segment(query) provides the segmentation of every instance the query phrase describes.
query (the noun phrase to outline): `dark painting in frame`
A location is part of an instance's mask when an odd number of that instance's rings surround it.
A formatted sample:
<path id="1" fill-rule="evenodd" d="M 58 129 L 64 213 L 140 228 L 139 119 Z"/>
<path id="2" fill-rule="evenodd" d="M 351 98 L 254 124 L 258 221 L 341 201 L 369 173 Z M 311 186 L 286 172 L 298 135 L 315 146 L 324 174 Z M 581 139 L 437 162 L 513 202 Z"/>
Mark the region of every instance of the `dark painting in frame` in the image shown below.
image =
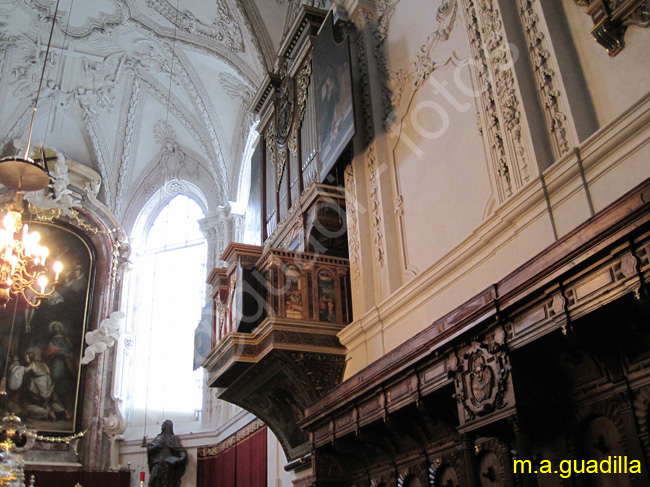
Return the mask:
<path id="1" fill-rule="evenodd" d="M 7 409 L 21 418 L 27 427 L 43 433 L 66 435 L 77 432 L 81 423 L 83 389 L 85 375 L 80 362 L 83 351 L 84 336 L 90 318 L 95 270 L 94 251 L 89 241 L 70 226 L 44 222 L 29 222 L 30 231 L 37 231 L 41 236 L 40 243 L 49 248 L 48 264 L 59 260 L 64 266 L 53 294 L 35 308 L 28 307 L 22 298 L 12 298 L 4 308 L 0 308 L 0 354 L 2 370 L 6 377 Z"/>
<path id="2" fill-rule="evenodd" d="M 331 10 L 321 27 L 314 45 L 313 54 L 313 68 L 315 89 L 314 93 L 316 104 L 320 162 L 321 160 L 320 179 L 327 184 L 324 179 L 348 145 L 356 131 L 353 104 L 353 95 L 348 36 L 338 43 L 334 37 L 333 16 Z"/>
<path id="3" fill-rule="evenodd" d="M 202 366 L 202 365 L 212 350 L 212 336 L 213 324 L 215 317 L 212 301 L 203 307 L 199 324 L 195 329 L 194 340 L 193 371 L 195 370 Z"/>

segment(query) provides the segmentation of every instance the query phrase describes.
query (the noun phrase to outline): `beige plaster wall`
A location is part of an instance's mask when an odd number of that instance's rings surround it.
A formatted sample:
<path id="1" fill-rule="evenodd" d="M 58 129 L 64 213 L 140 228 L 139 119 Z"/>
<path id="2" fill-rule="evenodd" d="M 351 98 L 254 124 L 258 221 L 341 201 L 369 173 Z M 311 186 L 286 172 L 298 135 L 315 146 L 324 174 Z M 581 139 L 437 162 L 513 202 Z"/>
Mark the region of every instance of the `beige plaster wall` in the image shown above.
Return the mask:
<path id="1" fill-rule="evenodd" d="M 590 33 L 594 25 L 591 17 L 584 12 L 585 7 L 577 5 L 572 1 L 561 2 L 579 58 L 580 66 L 584 73 L 586 84 L 585 89 L 589 92 L 598 121 L 598 126 L 603 126 L 621 114 L 650 91 L 650 29 L 631 25 L 624 34 L 625 48 L 614 57 L 610 57 L 604 48 L 595 41 Z"/>
<path id="2" fill-rule="evenodd" d="M 563 3 L 583 66 L 600 128 L 565 154 L 540 175 L 538 171 L 511 196 L 499 203 L 488 155 L 490 146 L 477 122 L 480 104 L 463 90 L 472 84 L 466 68 L 461 67 L 469 54 L 469 37 L 460 11 L 448 39 L 427 54 L 434 67 L 427 80 L 414 88 L 405 85 L 395 106 L 392 120 L 389 116 L 385 138 L 386 160 L 393 178 L 395 201 L 388 201 L 384 192 L 382 204 L 396 206 L 399 252 L 387 252 L 388 259 L 399 259 L 404 278 L 399 289 L 360 315 L 338 335 L 348 350 L 345 377 L 349 378 L 479 292 L 494 284 L 650 176 L 650 95 L 648 91 L 648 56 L 650 29 L 629 29 L 626 38 L 627 47 L 613 59 L 589 35 L 591 18 L 570 2 Z M 412 15 L 407 23 L 405 7 L 421 6 L 416 0 L 398 1 L 384 42 L 389 76 L 416 70 L 424 51 L 415 47 L 426 42 L 438 27 L 433 15 Z M 365 285 L 382 286 L 380 273 L 371 274 L 365 266 L 360 280 Z M 538 131 L 545 125 L 531 125 L 530 138 L 546 137 Z M 627 79 L 618 84 L 613 81 L 614 74 Z M 429 9 L 437 9 L 441 2 L 430 2 Z M 528 146 L 531 166 L 535 152 Z M 468 102 L 472 109 L 457 109 Z M 535 114 L 522 112 L 522 120 Z"/>

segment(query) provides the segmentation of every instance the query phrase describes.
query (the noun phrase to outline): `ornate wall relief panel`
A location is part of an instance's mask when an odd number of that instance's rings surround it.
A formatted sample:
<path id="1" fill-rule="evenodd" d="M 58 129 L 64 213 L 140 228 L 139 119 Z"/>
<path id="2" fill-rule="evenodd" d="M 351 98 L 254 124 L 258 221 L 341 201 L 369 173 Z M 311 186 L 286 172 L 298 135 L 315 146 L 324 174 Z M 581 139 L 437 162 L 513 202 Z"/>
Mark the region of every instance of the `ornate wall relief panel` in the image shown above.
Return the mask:
<path id="1" fill-rule="evenodd" d="M 219 75 L 219 81 L 222 87 L 231 99 L 234 99 L 238 98 L 247 103 L 253 96 L 252 89 L 238 77 L 228 72 L 221 72 Z"/>
<path id="2" fill-rule="evenodd" d="M 356 47 L 357 65 L 360 72 L 360 89 L 362 97 L 365 141 L 367 146 L 364 156 L 364 160 L 368 171 L 370 198 L 369 204 L 372 213 L 371 220 L 374 236 L 375 254 L 380 267 L 383 266 L 385 250 L 382 224 L 381 205 L 379 194 L 377 164 L 373 139 L 375 134 L 373 120 L 373 114 L 371 90 L 369 82 L 370 76 L 370 71 L 368 63 L 368 53 L 366 49 L 367 39 L 364 39 L 364 32 L 372 27 L 374 20 L 372 14 L 366 10 L 362 10 L 355 18 L 356 35 L 353 43 Z"/>
<path id="3" fill-rule="evenodd" d="M 217 6 L 215 17 L 210 24 L 205 23 L 188 10 L 178 11 L 168 0 L 150 0 L 148 4 L 171 22 L 176 24 L 179 28 L 191 33 L 206 37 L 213 41 L 218 42 L 226 46 L 227 49 L 233 52 L 244 52 L 244 46 L 241 29 L 231 14 L 229 4 L 224 0 L 219 0 L 216 2 Z"/>
<path id="4" fill-rule="evenodd" d="M 357 209 L 357 195 L 354 171 L 352 165 L 348 165 L 345 170 L 346 217 L 348 238 L 348 244 L 350 264 L 350 271 L 354 285 L 358 285 L 358 280 L 360 276 L 360 242 L 359 227 Z"/>
<path id="5" fill-rule="evenodd" d="M 399 231 L 398 237 L 404 279 L 410 279 L 429 267 L 475 228 L 480 222 L 491 191 L 484 146 L 476 127 L 476 112 L 481 110 L 476 87 L 470 75 L 472 50 L 463 29 L 462 3 L 455 1 L 421 2 L 414 0 L 387 3 L 379 12 L 374 35 L 376 62 L 384 77 L 383 93 L 388 99 L 381 117 L 385 123 L 389 165 L 384 166 L 392 171 L 394 190 L 391 201 Z M 452 214 L 462 204 L 467 216 L 453 225 L 444 215 Z M 412 11 L 421 12 L 417 20 L 412 18 Z"/>
<path id="6" fill-rule="evenodd" d="M 398 38 L 393 42 L 389 36 L 389 24 L 398 2 L 391 2 L 391 8 L 381 14 L 376 30 L 378 63 L 382 67 L 386 77 L 385 92 L 388 102 L 385 107 L 384 120 L 387 128 L 404 117 L 408 111 L 413 97 L 418 90 L 427 80 L 434 70 L 446 64 L 447 60 L 451 58 L 451 52 L 440 45 L 449 39 L 450 35 L 456 23 L 458 5 L 456 1 L 450 2 L 444 1 L 438 6 L 434 21 L 435 29 L 428 33 L 421 32 L 427 37 L 417 50 L 412 45 L 403 49 L 408 52 L 400 53 L 397 46 L 397 41 L 402 39 L 404 33 L 400 30 L 394 34 Z M 400 10 L 405 9 L 413 10 L 417 5 L 409 5 L 410 1 L 404 0 Z M 381 55 L 384 41 L 389 52 L 385 57 Z M 404 54 L 404 57 L 394 55 Z"/>
<path id="7" fill-rule="evenodd" d="M 461 426 L 489 422 L 493 421 L 503 413 L 514 407 L 514 395 L 509 360 L 505 345 L 505 333 L 499 329 L 492 344 L 473 342 L 471 346 L 448 358 L 447 363 L 448 373 L 455 378 L 456 398 Z"/>
<path id="8" fill-rule="evenodd" d="M 572 147 L 576 146 L 576 141 L 566 126 L 566 104 L 565 95 L 560 91 L 556 77 L 557 66 L 549 50 L 548 41 L 540 25 L 539 1 L 535 0 L 517 0 L 521 19 L 532 61 L 534 73 L 545 114 L 547 127 L 550 134 L 556 159 L 569 151 Z"/>
<path id="9" fill-rule="evenodd" d="M 463 4 L 474 62 L 474 74 L 480 101 L 480 125 L 491 163 L 492 176 L 495 182 L 499 201 L 504 201 L 530 179 L 527 145 L 523 132 L 519 94 L 515 86 L 513 65 L 514 59 L 506 40 L 501 15 L 492 0 L 477 2 L 473 0 L 463 0 Z"/>

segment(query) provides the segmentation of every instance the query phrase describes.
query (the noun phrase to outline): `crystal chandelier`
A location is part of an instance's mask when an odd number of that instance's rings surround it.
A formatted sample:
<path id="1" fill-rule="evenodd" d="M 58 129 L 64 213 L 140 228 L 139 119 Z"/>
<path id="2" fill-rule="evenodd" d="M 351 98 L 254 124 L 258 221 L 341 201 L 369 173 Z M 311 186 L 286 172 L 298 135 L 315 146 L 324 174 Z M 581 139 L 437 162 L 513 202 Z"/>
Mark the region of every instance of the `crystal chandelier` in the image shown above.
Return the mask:
<path id="1" fill-rule="evenodd" d="M 0 159 L 0 183 L 9 188 L 17 190 L 14 202 L 7 206 L 7 213 L 3 220 L 3 228 L 0 228 L 0 307 L 4 307 L 12 297 L 18 298 L 22 297 L 29 306 L 36 308 L 45 297 L 51 296 L 54 291 L 53 285 L 47 290 L 49 273 L 46 263 L 49 252 L 47 247 L 39 245 L 40 235 L 36 232 L 30 232 L 27 224 L 23 224 L 22 219 L 23 206 L 22 191 L 37 191 L 45 188 L 51 183 L 44 156 L 42 165 L 36 164 L 29 156 L 30 147 L 36 111 L 42 86 L 58 10 L 59 0 L 57 0 L 39 84 L 33 108 L 26 151 L 24 157 L 12 156 Z M 59 261 L 53 265 L 54 283 L 58 282 L 58 277 L 63 267 Z"/>
<path id="2" fill-rule="evenodd" d="M 39 305 L 43 298 L 53 295 L 55 285 L 64 266 L 58 261 L 53 264 L 51 271 L 45 266 L 49 252 L 48 248 L 39 244 L 40 235 L 36 232 L 30 232 L 27 224 L 22 224 L 22 193 L 18 190 L 14 202 L 8 206 L 8 211 L 3 221 L 4 228 L 0 228 L 0 306 L 5 307 L 10 298 L 22 296 L 28 305 L 35 307 Z M 49 282 L 48 275 L 54 273 L 54 279 L 51 287 L 46 291 Z"/>

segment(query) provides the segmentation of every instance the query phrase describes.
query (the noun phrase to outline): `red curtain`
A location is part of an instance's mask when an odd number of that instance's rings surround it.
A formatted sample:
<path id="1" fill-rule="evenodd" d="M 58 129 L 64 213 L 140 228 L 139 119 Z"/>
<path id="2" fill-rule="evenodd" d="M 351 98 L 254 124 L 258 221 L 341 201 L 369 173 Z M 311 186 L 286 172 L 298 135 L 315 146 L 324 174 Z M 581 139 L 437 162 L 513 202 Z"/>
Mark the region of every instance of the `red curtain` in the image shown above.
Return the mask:
<path id="1" fill-rule="evenodd" d="M 217 456 L 198 459 L 197 472 L 197 487 L 231 487 L 235 486 L 236 464 L 236 448 L 234 447 Z"/>
<path id="2" fill-rule="evenodd" d="M 237 475 L 235 487 L 266 487 L 267 477 L 267 439 L 266 428 L 263 429 L 245 439 L 237 445 L 236 450 L 237 454 L 236 469 Z"/>
<path id="3" fill-rule="evenodd" d="M 197 472 L 197 487 L 266 487 L 267 479 L 267 438 L 266 427 L 257 432 L 226 451 L 217 456 L 198 459 Z"/>
<path id="4" fill-rule="evenodd" d="M 67 471 L 25 471 L 25 484 L 29 485 L 31 476 L 34 475 L 36 486 L 60 487 L 71 487 L 78 483 L 84 487 L 130 487 L 130 472 L 98 472 L 76 471 L 71 472 Z"/>

